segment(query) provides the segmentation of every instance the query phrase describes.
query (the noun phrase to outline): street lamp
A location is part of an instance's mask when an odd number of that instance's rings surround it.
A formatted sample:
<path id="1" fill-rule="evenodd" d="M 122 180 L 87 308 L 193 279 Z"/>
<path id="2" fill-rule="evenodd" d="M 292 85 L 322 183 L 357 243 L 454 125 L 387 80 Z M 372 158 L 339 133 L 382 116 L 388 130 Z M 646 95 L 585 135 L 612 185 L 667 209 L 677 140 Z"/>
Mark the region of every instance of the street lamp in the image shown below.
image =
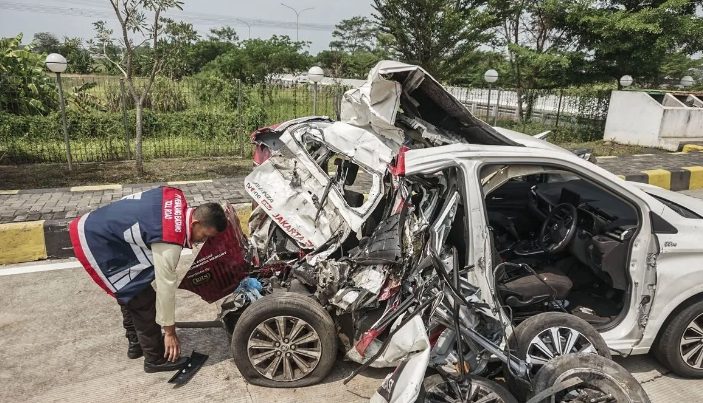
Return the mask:
<path id="1" fill-rule="evenodd" d="M 318 83 L 324 78 L 324 73 L 323 69 L 318 66 L 312 66 L 308 71 L 307 78 L 312 82 L 314 87 L 313 100 L 313 115 L 317 115 L 317 109 L 318 87 Z"/>
<path id="2" fill-rule="evenodd" d="M 687 88 L 692 86 L 695 82 L 692 76 L 688 75 L 687 75 L 683 77 L 682 76 L 680 83 L 682 87 Z"/>
<path id="3" fill-rule="evenodd" d="M 314 9 L 314 7 L 305 8 L 300 10 L 298 10 L 286 4 L 282 3 L 281 4 L 281 5 L 292 10 L 296 15 L 296 42 L 300 41 L 299 40 L 299 17 L 302 12 L 307 11 Z"/>
<path id="4" fill-rule="evenodd" d="M 251 24 L 243 20 L 239 19 L 236 20 L 244 24 L 248 27 L 248 39 L 251 39 Z"/>
<path id="5" fill-rule="evenodd" d="M 64 138 L 66 149 L 66 154 L 68 170 L 72 172 L 72 162 L 69 137 L 66 119 L 65 108 L 65 104 L 61 79 L 61 74 L 67 69 L 67 60 L 61 55 L 56 53 L 52 53 L 47 56 L 45 63 L 46 67 L 51 71 L 56 74 L 57 85 L 62 123 Z"/>
<path id="6" fill-rule="evenodd" d="M 491 96 L 492 84 L 498 80 L 499 75 L 497 71 L 493 69 L 488 69 L 484 74 L 484 80 L 488 83 L 489 87 L 488 95 L 487 110 L 487 119 L 491 118 L 490 117 L 490 110 Z"/>
<path id="7" fill-rule="evenodd" d="M 619 80 L 621 87 L 626 88 L 630 86 L 634 83 L 634 79 L 629 75 L 623 75 Z"/>

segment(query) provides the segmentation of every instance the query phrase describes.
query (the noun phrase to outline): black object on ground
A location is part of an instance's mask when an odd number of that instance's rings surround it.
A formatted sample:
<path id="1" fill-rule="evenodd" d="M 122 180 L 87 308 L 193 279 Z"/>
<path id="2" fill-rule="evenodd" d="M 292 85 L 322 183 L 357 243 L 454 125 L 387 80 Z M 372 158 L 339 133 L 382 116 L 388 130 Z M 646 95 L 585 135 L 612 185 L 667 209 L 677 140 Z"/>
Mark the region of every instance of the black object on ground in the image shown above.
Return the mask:
<path id="1" fill-rule="evenodd" d="M 207 360 L 210 356 L 193 351 L 190 357 L 184 367 L 177 372 L 170 378 L 168 382 L 179 386 L 187 383 L 198 371 Z"/>

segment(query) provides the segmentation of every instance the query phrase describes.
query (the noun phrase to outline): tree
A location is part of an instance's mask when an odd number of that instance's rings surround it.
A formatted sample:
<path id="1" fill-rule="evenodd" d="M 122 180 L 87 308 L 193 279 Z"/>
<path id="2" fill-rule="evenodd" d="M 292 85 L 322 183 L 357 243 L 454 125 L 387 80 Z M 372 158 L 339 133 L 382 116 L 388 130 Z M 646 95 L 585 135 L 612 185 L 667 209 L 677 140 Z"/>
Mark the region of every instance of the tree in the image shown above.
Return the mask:
<path id="1" fill-rule="evenodd" d="M 165 56 L 162 50 L 163 40 L 160 40 L 163 28 L 162 13 L 171 8 L 182 9 L 182 2 L 178 0 L 108 0 L 114 12 L 120 26 L 120 46 L 122 53 L 120 59 L 114 59 L 109 56 L 106 50 L 109 45 L 115 45 L 112 38 L 113 30 L 107 29 L 104 21 L 95 25 L 98 30 L 98 43 L 102 44 L 103 56 L 120 71 L 125 80 L 128 92 L 133 99 L 135 107 L 136 122 L 135 126 L 135 163 L 137 172 L 140 176 L 144 172 L 143 165 L 142 141 L 143 129 L 143 107 L 144 101 L 150 92 L 156 75 L 163 67 Z M 152 58 L 150 71 L 143 85 L 138 85 L 135 81 L 134 69 L 135 55 L 138 49 L 146 43 L 151 43 Z"/>
<path id="2" fill-rule="evenodd" d="M 48 32 L 39 32 L 34 35 L 32 42 L 32 50 L 38 53 L 43 54 L 55 53 L 59 51 L 61 43 L 54 35 Z"/>
<path id="3" fill-rule="evenodd" d="M 21 115 L 32 114 L 45 114 L 55 108 L 56 102 L 56 93 L 55 86 L 51 84 L 51 79 L 46 73 L 46 69 L 44 65 L 44 56 L 33 51 L 32 45 L 21 47 L 22 33 L 15 37 L 0 39 L 0 111 Z"/>
<path id="4" fill-rule="evenodd" d="M 578 43 L 588 68 L 586 72 L 592 80 L 610 80 L 615 83 L 624 74 L 632 75 L 639 84 L 652 85 L 657 83 L 668 56 L 677 53 L 689 56 L 699 52 L 703 45 L 703 20 L 696 11 L 703 5 L 702 0 L 656 0 L 646 1 L 624 0 L 608 0 L 606 1 L 570 1 L 562 4 L 563 16 L 557 23 L 561 24 L 567 34 L 568 40 Z"/>
<path id="5" fill-rule="evenodd" d="M 376 42 L 376 37 L 378 33 L 378 27 L 370 20 L 366 17 L 356 16 L 349 19 L 346 19 L 335 25 L 335 29 L 332 34 L 333 39 L 328 46 L 332 49 L 350 53 L 361 51 L 371 52 L 375 48 Z"/>
<path id="6" fill-rule="evenodd" d="M 191 62 L 194 44 L 199 40 L 199 36 L 191 23 L 181 22 L 177 22 L 170 19 L 162 19 L 163 29 L 163 33 L 160 46 L 164 61 L 164 66 L 161 73 L 172 79 L 179 79 L 186 75 L 190 75 L 196 72 Z"/>
<path id="7" fill-rule="evenodd" d="M 440 79 L 447 80 L 461 74 L 468 68 L 467 61 L 480 44 L 489 42 L 493 33 L 487 29 L 494 24 L 494 20 L 485 10 L 485 1 L 481 0 L 374 0 L 373 6 L 376 11 L 374 17 L 381 31 L 394 37 L 396 50 L 401 54 L 404 61 L 420 65 Z"/>
<path id="8" fill-rule="evenodd" d="M 212 28 L 210 30 L 210 35 L 208 35 L 208 40 L 218 42 L 223 42 L 236 43 L 239 39 L 238 35 L 235 29 L 229 26 L 222 26 L 224 27 Z"/>
<path id="9" fill-rule="evenodd" d="M 303 49 L 304 43 L 292 41 L 288 36 L 274 36 L 269 39 L 253 39 L 242 41 L 239 47 L 232 49 L 216 58 L 203 69 L 214 72 L 228 79 L 238 79 L 244 82 L 251 82 L 266 83 L 274 74 L 287 73 L 294 73 L 304 71 L 310 66 L 311 58 Z"/>
<path id="10" fill-rule="evenodd" d="M 84 47 L 81 38 L 76 38 L 64 37 L 63 42 L 59 41 L 53 34 L 46 32 L 39 32 L 34 35 L 32 43 L 32 50 L 37 53 L 44 55 L 51 53 L 58 53 L 62 55 L 67 59 L 68 63 L 67 73 L 88 74 L 94 72 L 94 62 L 89 50 Z"/>

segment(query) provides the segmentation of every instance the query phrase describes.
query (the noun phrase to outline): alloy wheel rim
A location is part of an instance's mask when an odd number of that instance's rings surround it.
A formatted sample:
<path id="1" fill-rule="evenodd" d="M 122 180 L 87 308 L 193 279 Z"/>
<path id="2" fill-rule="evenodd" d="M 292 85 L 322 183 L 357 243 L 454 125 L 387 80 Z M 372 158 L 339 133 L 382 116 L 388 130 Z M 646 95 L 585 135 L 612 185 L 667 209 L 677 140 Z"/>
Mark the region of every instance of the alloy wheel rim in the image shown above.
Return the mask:
<path id="1" fill-rule="evenodd" d="M 680 342 L 680 355 L 684 362 L 690 367 L 698 370 L 703 369 L 703 314 L 699 315 L 690 322 L 682 334 Z"/>
<path id="2" fill-rule="evenodd" d="M 470 380 L 463 382 L 456 381 L 448 379 L 430 388 L 426 391 L 425 402 L 445 402 L 449 403 L 470 402 L 493 403 L 499 403 L 503 402 L 499 395 L 493 390 Z"/>
<path id="3" fill-rule="evenodd" d="M 527 349 L 526 362 L 531 365 L 531 373 L 535 375 L 539 368 L 555 357 L 572 353 L 598 353 L 591 341 L 578 331 L 572 328 L 556 326 L 548 328 L 536 335 L 530 342 Z"/>
<path id="4" fill-rule="evenodd" d="M 250 335 L 247 344 L 247 351 L 250 362 L 257 372 L 268 379 L 281 382 L 291 382 L 303 378 L 312 372 L 319 363 L 321 356 L 321 344 L 319 335 L 311 325 L 302 319 L 290 316 L 277 316 L 265 320 L 258 325 Z"/>

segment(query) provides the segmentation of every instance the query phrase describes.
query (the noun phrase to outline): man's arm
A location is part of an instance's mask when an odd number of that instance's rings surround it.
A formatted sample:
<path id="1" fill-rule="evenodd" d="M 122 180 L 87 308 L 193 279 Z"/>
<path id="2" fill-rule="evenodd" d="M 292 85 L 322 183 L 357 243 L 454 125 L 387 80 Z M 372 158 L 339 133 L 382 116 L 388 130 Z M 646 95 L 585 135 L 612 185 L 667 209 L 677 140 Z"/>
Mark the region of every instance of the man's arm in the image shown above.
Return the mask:
<path id="1" fill-rule="evenodd" d="M 154 285 L 156 290 L 156 323 L 162 326 L 165 333 L 164 342 L 165 348 L 165 352 L 164 356 L 170 361 L 175 361 L 180 355 L 180 344 L 175 329 L 175 294 L 178 284 L 178 277 L 176 272 L 176 268 L 179 260 L 182 247 L 178 245 L 163 243 L 153 243 L 151 247 L 154 259 L 155 277 Z"/>

